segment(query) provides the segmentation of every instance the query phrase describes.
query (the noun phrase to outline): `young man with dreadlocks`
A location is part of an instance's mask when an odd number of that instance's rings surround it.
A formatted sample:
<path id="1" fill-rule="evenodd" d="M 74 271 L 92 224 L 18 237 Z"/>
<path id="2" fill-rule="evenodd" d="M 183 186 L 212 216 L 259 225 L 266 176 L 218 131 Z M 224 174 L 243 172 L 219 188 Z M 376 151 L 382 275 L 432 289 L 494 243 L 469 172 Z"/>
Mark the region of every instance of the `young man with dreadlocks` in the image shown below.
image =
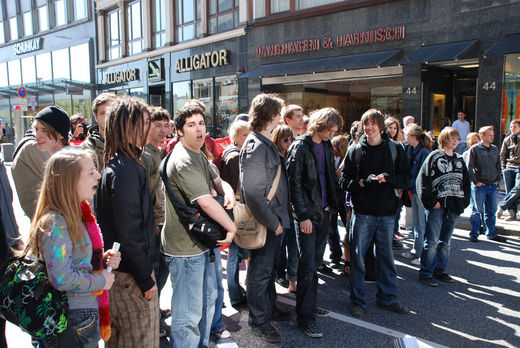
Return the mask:
<path id="1" fill-rule="evenodd" d="M 147 174 L 139 159 L 146 142 L 150 124 L 150 116 L 148 107 L 142 99 L 131 97 L 124 97 L 111 104 L 107 113 L 104 161 L 106 165 L 103 171 L 99 189 L 96 196 L 96 214 L 103 234 L 104 246 L 110 246 L 116 241 L 121 244 L 122 261 L 118 270 L 115 274 L 115 281 L 110 293 L 111 328 L 112 332 L 110 340 L 106 343 L 106 347 L 159 347 L 159 311 L 156 281 L 153 272 L 157 264 L 159 251 L 155 242 L 155 228 L 154 215 Z"/>

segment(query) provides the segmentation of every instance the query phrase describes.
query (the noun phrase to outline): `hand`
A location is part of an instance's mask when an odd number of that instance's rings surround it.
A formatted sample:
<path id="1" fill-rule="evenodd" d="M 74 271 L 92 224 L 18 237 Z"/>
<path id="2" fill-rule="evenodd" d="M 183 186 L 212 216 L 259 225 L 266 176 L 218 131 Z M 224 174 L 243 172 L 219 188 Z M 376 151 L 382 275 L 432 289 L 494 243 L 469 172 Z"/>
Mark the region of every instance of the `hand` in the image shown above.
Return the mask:
<path id="1" fill-rule="evenodd" d="M 365 187 L 365 184 L 363 179 L 360 179 L 359 183 L 360 187 Z"/>
<path id="2" fill-rule="evenodd" d="M 105 251 L 104 258 L 104 260 L 107 267 L 111 266 L 113 270 L 118 268 L 119 265 L 121 260 L 121 253 L 117 252 L 112 249 Z"/>
<path id="3" fill-rule="evenodd" d="M 217 246 L 222 246 L 231 244 L 231 243 L 233 240 L 234 236 L 236 232 L 236 228 L 234 231 L 227 231 L 226 236 L 227 237 L 223 240 L 221 240 L 217 241 Z"/>
<path id="4" fill-rule="evenodd" d="M 306 219 L 306 220 L 299 222 L 300 229 L 302 233 L 307 234 L 311 234 L 312 232 L 312 223 L 310 219 Z"/>
<path id="5" fill-rule="evenodd" d="M 274 232 L 276 236 L 281 235 L 283 232 L 283 226 L 279 223 L 278 227 L 277 228 Z"/>
<path id="6" fill-rule="evenodd" d="M 479 187 L 484 186 L 484 183 L 480 182 L 479 182 L 474 186 Z"/>
<path id="7" fill-rule="evenodd" d="M 105 285 L 103 289 L 104 290 L 109 290 L 112 286 L 114 282 L 115 278 L 115 277 L 114 273 L 110 272 L 108 272 L 105 268 L 101 273 L 101 275 L 103 275 L 105 279 Z"/>
<path id="8" fill-rule="evenodd" d="M 13 247 L 17 250 L 23 250 L 25 248 L 25 244 L 23 240 L 20 239 L 16 245 Z"/>
<path id="9" fill-rule="evenodd" d="M 374 181 L 377 181 L 379 184 L 387 182 L 386 181 L 385 174 L 380 174 L 376 176 Z"/>
<path id="10" fill-rule="evenodd" d="M 144 299 L 148 301 L 152 299 L 157 293 L 158 290 L 157 285 L 154 285 L 153 287 L 144 293 Z"/>
<path id="11" fill-rule="evenodd" d="M 229 210 L 233 209 L 236 204 L 236 201 L 234 191 L 233 194 L 229 193 L 226 193 L 224 196 L 224 204 L 225 209 Z"/>
<path id="12" fill-rule="evenodd" d="M 78 138 L 81 133 L 82 135 L 83 131 L 83 127 L 78 124 L 75 129 L 74 132 L 73 136 L 74 138 Z"/>
<path id="13" fill-rule="evenodd" d="M 441 207 L 440 202 L 437 202 L 433 208 L 434 209 L 440 209 Z"/>

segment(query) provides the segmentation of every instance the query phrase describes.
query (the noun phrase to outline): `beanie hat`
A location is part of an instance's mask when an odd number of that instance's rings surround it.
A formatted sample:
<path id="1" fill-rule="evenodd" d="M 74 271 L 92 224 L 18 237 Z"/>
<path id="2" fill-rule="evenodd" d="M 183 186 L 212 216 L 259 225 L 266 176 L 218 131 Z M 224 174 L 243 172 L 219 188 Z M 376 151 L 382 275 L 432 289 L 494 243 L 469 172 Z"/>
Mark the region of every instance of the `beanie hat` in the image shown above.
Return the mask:
<path id="1" fill-rule="evenodd" d="M 54 128 L 58 133 L 62 135 L 64 139 L 68 141 L 69 137 L 69 131 L 71 127 L 70 119 L 68 115 L 65 110 L 58 106 L 48 106 L 42 110 L 36 115 L 35 120 L 40 120 L 48 124 Z"/>

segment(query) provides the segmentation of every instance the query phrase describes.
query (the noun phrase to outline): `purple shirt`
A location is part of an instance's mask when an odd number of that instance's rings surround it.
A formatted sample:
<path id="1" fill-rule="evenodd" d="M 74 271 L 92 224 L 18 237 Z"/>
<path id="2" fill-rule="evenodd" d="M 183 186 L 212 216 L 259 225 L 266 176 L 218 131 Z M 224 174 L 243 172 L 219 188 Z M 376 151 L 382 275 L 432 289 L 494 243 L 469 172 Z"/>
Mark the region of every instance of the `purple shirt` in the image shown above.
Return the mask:
<path id="1" fill-rule="evenodd" d="M 317 157 L 318 163 L 318 169 L 320 182 L 321 186 L 322 200 L 322 207 L 324 208 L 328 205 L 327 198 L 326 190 L 325 171 L 326 171 L 325 162 L 324 146 L 323 142 L 317 143 L 313 142 L 315 152 Z"/>

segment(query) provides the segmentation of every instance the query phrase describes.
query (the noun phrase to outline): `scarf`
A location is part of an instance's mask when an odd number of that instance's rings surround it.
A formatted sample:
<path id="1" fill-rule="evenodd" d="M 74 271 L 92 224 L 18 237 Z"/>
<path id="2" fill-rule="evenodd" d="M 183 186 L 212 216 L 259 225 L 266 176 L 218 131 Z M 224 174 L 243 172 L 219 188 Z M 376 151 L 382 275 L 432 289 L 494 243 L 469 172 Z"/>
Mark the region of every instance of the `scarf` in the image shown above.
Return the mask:
<path id="1" fill-rule="evenodd" d="M 91 208 L 87 201 L 83 201 L 81 204 L 82 220 L 88 232 L 92 245 L 92 254 L 91 263 L 93 267 L 93 274 L 100 274 L 104 268 L 104 258 L 103 241 L 101 233 L 94 216 L 93 216 Z M 109 295 L 107 290 L 99 290 L 91 293 L 96 296 L 97 296 L 99 312 L 99 326 L 100 336 L 105 342 L 109 339 L 111 334 L 110 323 Z"/>

